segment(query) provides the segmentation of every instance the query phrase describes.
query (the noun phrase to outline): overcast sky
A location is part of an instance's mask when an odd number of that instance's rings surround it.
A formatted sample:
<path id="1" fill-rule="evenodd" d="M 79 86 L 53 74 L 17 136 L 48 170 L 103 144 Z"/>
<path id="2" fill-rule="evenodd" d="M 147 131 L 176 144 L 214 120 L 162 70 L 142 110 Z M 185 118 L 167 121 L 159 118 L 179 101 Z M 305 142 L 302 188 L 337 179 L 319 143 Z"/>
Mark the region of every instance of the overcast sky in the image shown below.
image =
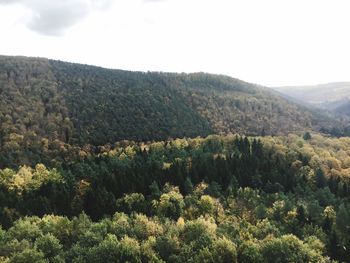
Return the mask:
<path id="1" fill-rule="evenodd" d="M 269 86 L 315 84 L 337 81 L 350 81 L 350 0 L 344 0 L 110 0 L 0 0 L 0 54 L 11 55 L 37 56 L 128 70 L 186 72 L 196 72 L 201 71 L 213 73 L 226 74 L 243 80 Z"/>

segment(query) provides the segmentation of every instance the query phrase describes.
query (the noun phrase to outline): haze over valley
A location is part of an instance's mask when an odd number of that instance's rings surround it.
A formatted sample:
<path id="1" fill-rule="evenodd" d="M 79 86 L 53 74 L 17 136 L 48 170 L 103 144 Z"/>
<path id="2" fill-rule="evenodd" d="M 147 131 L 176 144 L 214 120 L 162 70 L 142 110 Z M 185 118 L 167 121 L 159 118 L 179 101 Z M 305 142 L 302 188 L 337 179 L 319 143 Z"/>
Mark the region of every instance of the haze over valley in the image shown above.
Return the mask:
<path id="1" fill-rule="evenodd" d="M 331 83 L 312 86 L 292 86 L 278 87 L 273 89 L 292 98 L 296 99 L 301 102 L 319 108 L 325 109 L 340 115 L 350 115 L 350 82 L 334 82 L 336 83 Z"/>

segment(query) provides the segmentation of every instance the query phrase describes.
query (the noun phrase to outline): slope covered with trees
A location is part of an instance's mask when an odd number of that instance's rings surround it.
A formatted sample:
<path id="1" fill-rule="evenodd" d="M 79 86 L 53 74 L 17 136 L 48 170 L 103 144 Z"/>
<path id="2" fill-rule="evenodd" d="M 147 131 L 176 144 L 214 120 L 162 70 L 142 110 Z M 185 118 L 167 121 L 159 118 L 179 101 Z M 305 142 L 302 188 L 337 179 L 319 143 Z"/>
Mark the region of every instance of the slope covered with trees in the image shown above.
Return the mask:
<path id="1" fill-rule="evenodd" d="M 2 167 L 16 164 L 33 164 L 44 157 L 38 155 L 43 152 L 50 151 L 71 145 L 102 145 L 126 139 L 140 141 L 184 137 L 206 136 L 215 133 L 222 134 L 235 133 L 256 135 L 265 134 L 286 134 L 310 129 L 327 131 L 337 124 L 333 121 L 290 102 L 272 93 L 267 89 L 228 77 L 201 73 L 191 74 L 149 73 L 112 70 L 39 58 L 12 57 L 0 56 L 0 162 Z"/>

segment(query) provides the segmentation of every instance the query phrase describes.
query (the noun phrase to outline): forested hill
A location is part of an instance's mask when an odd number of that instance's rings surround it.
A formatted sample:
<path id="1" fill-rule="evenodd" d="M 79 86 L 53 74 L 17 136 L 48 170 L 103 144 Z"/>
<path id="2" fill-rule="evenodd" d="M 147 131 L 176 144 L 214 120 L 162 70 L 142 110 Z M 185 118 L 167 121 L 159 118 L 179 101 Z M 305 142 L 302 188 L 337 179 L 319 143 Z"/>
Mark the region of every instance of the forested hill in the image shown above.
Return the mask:
<path id="1" fill-rule="evenodd" d="M 0 56 L 0 144 L 2 163 L 7 163 L 8 158 L 17 159 L 19 149 L 30 153 L 41 152 L 45 149 L 60 148 L 62 144 L 77 145 L 102 145 L 122 140 L 162 140 L 167 138 L 204 136 L 215 133 L 237 133 L 254 135 L 267 134 L 284 134 L 312 129 L 317 130 L 323 127 L 329 129 L 331 122 L 272 93 L 268 89 L 225 76 L 200 73 L 188 74 L 129 72 L 38 58 Z M 26 159 L 22 156 L 22 161 Z"/>

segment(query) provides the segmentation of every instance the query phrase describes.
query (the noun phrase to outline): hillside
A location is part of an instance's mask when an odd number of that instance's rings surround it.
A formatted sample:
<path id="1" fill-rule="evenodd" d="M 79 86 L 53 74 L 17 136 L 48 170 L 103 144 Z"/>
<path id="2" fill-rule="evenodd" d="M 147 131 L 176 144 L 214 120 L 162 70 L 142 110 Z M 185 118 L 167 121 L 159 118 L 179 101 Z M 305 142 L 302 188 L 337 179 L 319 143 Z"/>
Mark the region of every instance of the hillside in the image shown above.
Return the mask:
<path id="1" fill-rule="evenodd" d="M 161 140 L 169 138 L 205 136 L 212 133 L 221 134 L 235 133 L 255 135 L 278 135 L 309 130 L 329 130 L 335 125 L 334 121 L 288 101 L 265 88 L 225 76 L 200 73 L 186 74 L 123 71 L 38 58 L 14 57 L 0 56 L 0 162 L 2 166 L 17 163 L 33 163 L 40 153 L 64 148 L 68 145 L 103 145 L 122 140 Z"/>
<path id="2" fill-rule="evenodd" d="M 324 109 L 328 110 L 334 113 L 350 116 L 349 108 L 350 104 L 350 82 L 337 82 L 333 83 L 310 86 L 294 86 L 278 87 L 274 89 L 293 98 L 301 102 Z"/>

